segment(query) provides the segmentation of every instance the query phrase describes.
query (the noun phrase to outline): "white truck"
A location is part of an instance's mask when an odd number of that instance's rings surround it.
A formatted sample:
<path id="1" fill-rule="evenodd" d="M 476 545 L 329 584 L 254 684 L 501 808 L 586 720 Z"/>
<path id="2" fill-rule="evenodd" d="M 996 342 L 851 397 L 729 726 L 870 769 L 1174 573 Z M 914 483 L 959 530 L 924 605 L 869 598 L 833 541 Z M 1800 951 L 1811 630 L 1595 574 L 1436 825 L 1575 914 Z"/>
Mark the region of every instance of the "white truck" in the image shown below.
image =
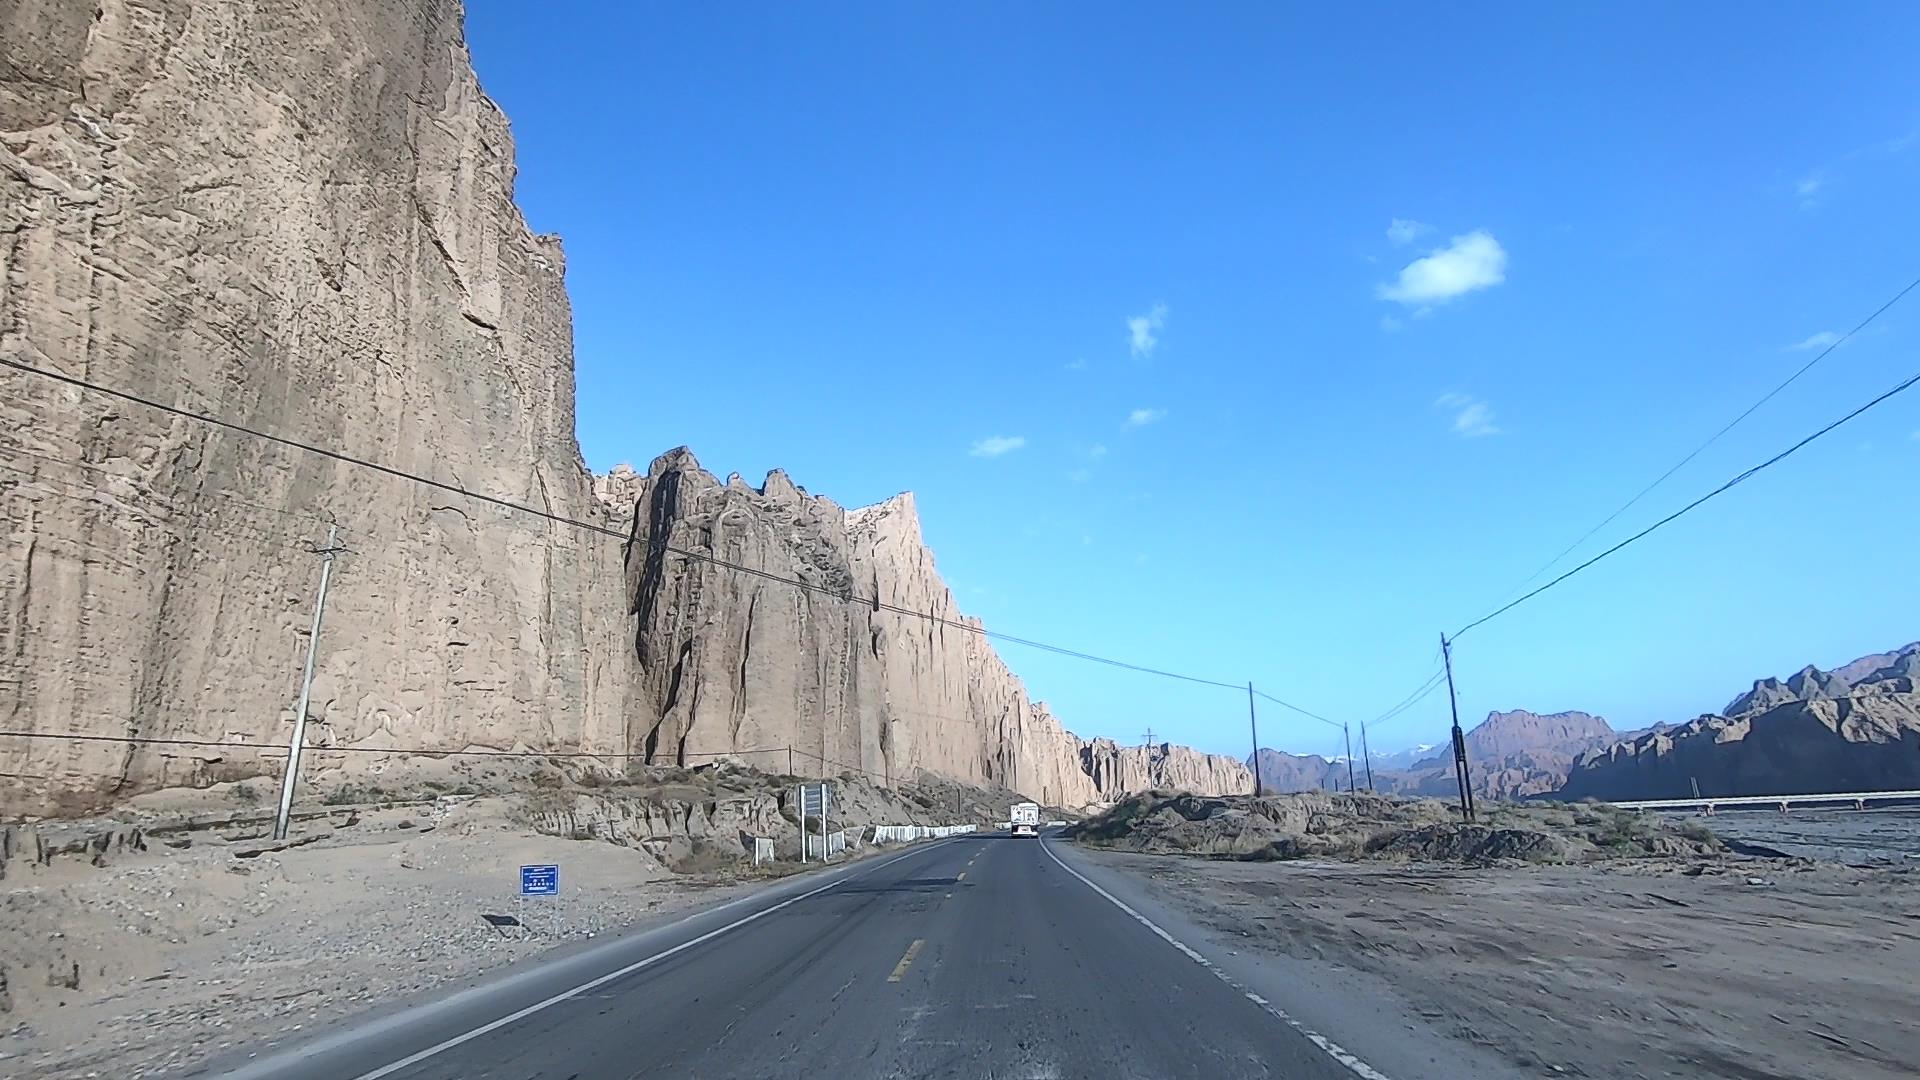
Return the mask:
<path id="1" fill-rule="evenodd" d="M 1026 836 L 1037 837 L 1039 830 L 1039 806 L 1032 802 L 1013 803 L 1010 814 L 1010 834 L 1015 837 Z"/>

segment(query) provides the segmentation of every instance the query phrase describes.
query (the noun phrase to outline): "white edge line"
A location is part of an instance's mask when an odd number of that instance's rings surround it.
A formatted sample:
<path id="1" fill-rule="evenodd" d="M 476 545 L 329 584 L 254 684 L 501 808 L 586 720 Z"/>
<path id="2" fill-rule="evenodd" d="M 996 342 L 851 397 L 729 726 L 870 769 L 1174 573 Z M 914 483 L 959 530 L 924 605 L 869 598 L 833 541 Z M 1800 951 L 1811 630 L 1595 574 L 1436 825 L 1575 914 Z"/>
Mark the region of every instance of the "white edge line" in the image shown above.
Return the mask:
<path id="1" fill-rule="evenodd" d="M 1331 1040 L 1306 1026 L 1266 999 L 1244 987 L 1196 950 L 1181 942 L 1136 910 L 1062 861 L 1042 839 L 1041 848 L 1057 865 L 1193 961 L 1213 974 L 1257 1006 L 1298 1032 L 1326 1054 L 1364 1080 L 1389 1080 L 1389 1078 Z"/>
<path id="2" fill-rule="evenodd" d="M 760 910 L 694 938 L 581 984 L 357 1077 L 352 1080 L 379 1080 L 452 1048 L 492 1032 L 545 1009 L 637 971 L 801 901 L 823 893 L 858 875 L 872 872 L 947 842 L 943 839 L 934 844 L 908 851 L 878 864 L 858 869 L 857 873 L 847 873 L 823 885 Z M 721 906 L 730 906 L 738 900 Z"/>

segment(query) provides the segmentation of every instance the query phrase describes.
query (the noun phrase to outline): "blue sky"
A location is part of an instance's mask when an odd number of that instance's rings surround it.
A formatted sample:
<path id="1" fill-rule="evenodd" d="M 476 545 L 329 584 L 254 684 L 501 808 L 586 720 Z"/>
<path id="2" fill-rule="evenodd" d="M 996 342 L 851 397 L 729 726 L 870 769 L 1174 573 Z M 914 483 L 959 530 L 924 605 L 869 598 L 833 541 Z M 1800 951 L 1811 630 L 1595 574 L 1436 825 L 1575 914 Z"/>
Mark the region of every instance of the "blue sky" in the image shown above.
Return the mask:
<path id="1" fill-rule="evenodd" d="M 597 470 L 687 443 L 718 474 L 785 468 L 808 489 L 854 506 L 913 489 L 940 567 L 967 609 L 1002 631 L 1262 689 L 1340 720 L 1369 720 L 1422 683 L 1439 638 L 1511 596 L 1525 577 L 1814 354 L 1801 346 L 1853 326 L 1919 274 L 1920 8 L 1912 5 L 1499 5 L 1457 10 L 1339 5 L 933 4 L 712 7 L 470 0 L 468 36 L 484 85 L 513 119 L 521 202 L 534 228 L 564 235 L 575 314 L 582 450 Z M 1897 399 L 1658 534 L 1462 638 L 1456 648 L 1463 717 L 1497 708 L 1588 709 L 1626 728 L 1716 709 L 1757 676 L 1841 661 L 1918 638 L 1920 391 Z M 1918 290 L 1580 549 L 1598 551 L 1920 369 Z M 1144 732 L 1244 756 L 1245 697 L 1007 647 L 1002 654 L 1077 732 L 1136 740 Z M 1262 704 L 1263 744 L 1331 753 L 1339 732 Z M 1376 733 L 1376 750 L 1435 740 L 1447 723 L 1441 694 Z"/>

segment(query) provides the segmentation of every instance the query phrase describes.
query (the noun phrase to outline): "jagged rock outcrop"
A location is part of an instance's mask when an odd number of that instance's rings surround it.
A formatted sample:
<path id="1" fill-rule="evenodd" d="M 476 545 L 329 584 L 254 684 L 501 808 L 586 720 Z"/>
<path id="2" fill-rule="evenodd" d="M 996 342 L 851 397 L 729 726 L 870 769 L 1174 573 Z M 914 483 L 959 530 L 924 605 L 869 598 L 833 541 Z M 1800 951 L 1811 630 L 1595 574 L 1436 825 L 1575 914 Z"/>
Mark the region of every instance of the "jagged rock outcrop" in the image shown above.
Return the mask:
<path id="1" fill-rule="evenodd" d="M 9 2 L 0 14 L 0 356 L 330 447 L 568 516 L 592 513 L 591 489 L 574 444 L 570 314 L 558 240 L 531 234 L 513 202 L 513 150 L 505 117 L 481 92 L 467 59 L 458 4 L 372 0 L 107 0 L 90 4 Z M 621 596 L 602 582 L 619 563 L 619 543 L 17 371 L 0 371 L 0 718 L 10 730 L 284 745 L 320 567 L 308 550 L 337 521 L 346 545 L 329 596 L 315 695 L 318 740 L 357 745 L 621 747 L 632 661 Z M 0 739 L 0 812 L 49 813 L 87 809 L 142 789 L 273 772 L 272 759 L 245 748 Z"/>
<path id="2" fill-rule="evenodd" d="M 10 369 L 0 368 L 0 725 L 45 737 L 0 739 L 0 816 L 92 811 L 144 790 L 275 774 L 297 696 L 319 561 L 309 550 L 334 522 L 342 528 L 314 684 L 312 741 L 322 746 L 428 751 L 481 747 L 640 754 L 656 762 L 724 754 L 801 772 L 934 770 L 1068 807 L 1109 800 L 1135 781 L 1235 792 L 1248 786 L 1238 763 L 1169 750 L 1158 763 L 1087 747 L 1026 693 L 935 574 L 909 495 L 853 512 L 806 494 L 778 471 L 760 488 L 714 480 L 683 454 L 595 479 L 584 469 L 575 440 L 571 321 L 558 239 L 532 234 L 513 203 L 514 155 L 505 117 L 481 91 L 468 60 L 458 4 L 439 0 L 105 0 L 87 5 L 0 0 L 0 356 L 370 460 L 567 519 L 616 526 L 630 542 Z M 308 768 L 365 768 L 379 756 L 319 752 Z M 850 591 L 935 620 L 843 602 Z M 740 570 L 673 553 L 672 546 L 729 560 Z M 760 572 L 801 577 L 807 590 L 768 581 Z"/>
<path id="3" fill-rule="evenodd" d="M 1182 748 L 1123 748 L 1102 739 L 1087 744 L 1068 732 L 1002 663 L 976 621 L 960 612 L 923 541 L 911 494 L 852 511 L 802 490 L 777 469 L 758 489 L 734 477 L 720 482 L 681 447 L 653 461 L 632 497 L 636 535 L 628 562 L 628 592 L 634 613 L 641 694 L 656 720 L 635 736 L 634 750 L 652 762 L 693 763 L 721 753 L 779 765 L 792 753 L 797 768 L 855 769 L 882 778 L 924 769 L 965 780 L 1007 786 L 1053 806 L 1081 806 L 1115 799 L 1121 792 L 1170 785 L 1212 792 L 1249 789 L 1251 776 L 1235 761 Z"/>
<path id="4" fill-rule="evenodd" d="M 1877 654 L 1829 672 L 1810 667 L 1784 682 L 1766 678 L 1729 704 L 1729 716 L 1706 714 L 1684 725 L 1653 731 L 1583 755 L 1554 798 L 1650 799 L 1691 797 L 1695 785 L 1705 795 L 1805 794 L 1863 790 L 1906 790 L 1920 788 L 1920 700 L 1914 675 L 1920 670 L 1920 643 L 1886 654 Z"/>

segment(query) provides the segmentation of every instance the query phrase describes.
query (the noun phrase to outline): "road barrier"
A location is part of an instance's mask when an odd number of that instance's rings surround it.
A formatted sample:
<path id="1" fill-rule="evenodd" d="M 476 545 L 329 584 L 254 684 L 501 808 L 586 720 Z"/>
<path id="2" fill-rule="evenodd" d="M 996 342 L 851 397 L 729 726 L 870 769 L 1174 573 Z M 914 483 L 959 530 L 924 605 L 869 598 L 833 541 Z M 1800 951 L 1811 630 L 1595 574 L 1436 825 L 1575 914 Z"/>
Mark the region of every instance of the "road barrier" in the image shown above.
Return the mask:
<path id="1" fill-rule="evenodd" d="M 849 837 L 846 830 L 838 830 L 824 836 L 812 835 L 807 836 L 807 853 L 809 858 L 830 857 L 844 852 L 849 847 Z M 853 842 L 857 845 L 857 840 Z"/>
<path id="2" fill-rule="evenodd" d="M 772 838 L 760 837 L 752 837 L 753 844 L 752 857 L 752 865 L 757 866 L 774 861 L 774 842 Z"/>
<path id="3" fill-rule="evenodd" d="M 950 836 L 974 833 L 979 828 L 975 824 L 940 826 L 902 825 L 875 825 L 872 843 L 908 842 L 930 838 L 944 838 Z"/>

